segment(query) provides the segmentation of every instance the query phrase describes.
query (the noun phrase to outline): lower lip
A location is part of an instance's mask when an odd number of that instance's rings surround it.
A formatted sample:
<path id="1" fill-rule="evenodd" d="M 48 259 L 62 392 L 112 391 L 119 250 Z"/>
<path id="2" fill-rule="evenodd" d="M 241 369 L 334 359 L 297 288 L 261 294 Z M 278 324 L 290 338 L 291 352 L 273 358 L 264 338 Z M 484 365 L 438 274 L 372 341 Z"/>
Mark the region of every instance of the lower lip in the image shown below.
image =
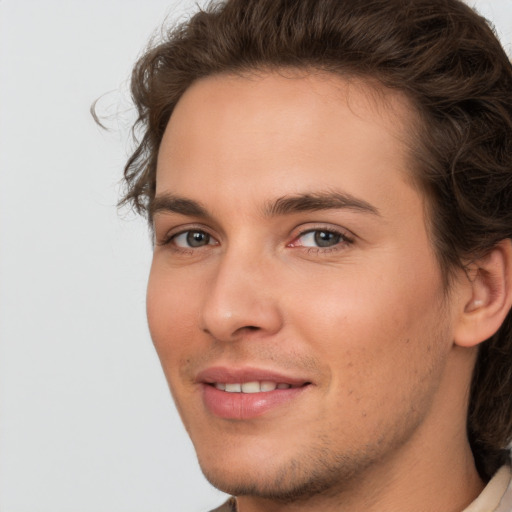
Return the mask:
<path id="1" fill-rule="evenodd" d="M 293 388 L 256 393 L 232 393 L 220 390 L 211 385 L 203 384 L 203 400 L 206 407 L 211 413 L 218 417 L 225 419 L 245 420 L 258 417 L 270 411 L 286 404 L 298 397 L 308 386 Z"/>

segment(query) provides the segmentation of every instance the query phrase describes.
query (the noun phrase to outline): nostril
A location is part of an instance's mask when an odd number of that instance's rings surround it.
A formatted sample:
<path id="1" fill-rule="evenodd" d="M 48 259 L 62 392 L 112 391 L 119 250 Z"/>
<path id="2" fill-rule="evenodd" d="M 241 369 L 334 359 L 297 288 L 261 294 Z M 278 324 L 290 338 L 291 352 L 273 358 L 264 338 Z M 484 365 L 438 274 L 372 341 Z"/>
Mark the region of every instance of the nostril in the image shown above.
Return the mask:
<path id="1" fill-rule="evenodd" d="M 234 334 L 235 336 L 239 335 L 248 334 L 248 333 L 261 331 L 261 327 L 251 325 L 247 325 L 240 328 L 236 330 Z"/>

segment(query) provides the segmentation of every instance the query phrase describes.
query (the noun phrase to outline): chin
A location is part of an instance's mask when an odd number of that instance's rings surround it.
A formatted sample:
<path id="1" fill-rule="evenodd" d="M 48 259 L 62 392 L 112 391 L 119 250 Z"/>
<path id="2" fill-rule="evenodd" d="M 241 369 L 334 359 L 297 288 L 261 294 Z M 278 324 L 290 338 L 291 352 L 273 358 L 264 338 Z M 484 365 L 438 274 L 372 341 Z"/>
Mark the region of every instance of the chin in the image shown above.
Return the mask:
<path id="1" fill-rule="evenodd" d="M 299 452 L 295 457 L 253 457 L 247 453 L 243 455 L 239 453 L 234 460 L 225 457 L 225 453 L 213 462 L 202 459 L 199 453 L 199 462 L 204 475 L 213 486 L 224 492 L 234 496 L 250 496 L 285 503 L 307 500 L 319 495 L 337 494 L 358 474 L 372 463 L 373 457 L 366 453 L 357 457 L 336 455 L 324 447 L 317 447 L 308 451 Z"/>

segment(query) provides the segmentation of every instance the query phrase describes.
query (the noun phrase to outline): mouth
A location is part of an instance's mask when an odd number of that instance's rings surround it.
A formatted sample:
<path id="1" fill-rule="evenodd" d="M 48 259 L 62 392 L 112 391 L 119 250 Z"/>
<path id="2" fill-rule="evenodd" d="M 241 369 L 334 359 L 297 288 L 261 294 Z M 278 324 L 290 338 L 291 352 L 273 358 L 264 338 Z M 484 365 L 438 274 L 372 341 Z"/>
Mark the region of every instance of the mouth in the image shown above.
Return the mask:
<path id="1" fill-rule="evenodd" d="M 249 382 L 237 383 L 217 382 L 210 384 L 220 391 L 224 391 L 228 393 L 247 393 L 245 394 L 264 393 L 271 392 L 276 390 L 281 390 L 302 387 L 298 385 L 293 385 L 285 382 L 265 381 L 253 381 Z M 302 386 L 308 385 L 310 383 L 306 382 Z"/>
<path id="2" fill-rule="evenodd" d="M 247 420 L 266 415 L 272 411 L 282 408 L 299 398 L 308 388 L 312 387 L 312 382 L 306 379 L 265 370 L 248 368 L 238 369 L 219 367 L 214 367 L 199 373 L 195 382 L 201 385 L 203 403 L 207 411 L 215 416 L 223 419 L 238 420 Z"/>

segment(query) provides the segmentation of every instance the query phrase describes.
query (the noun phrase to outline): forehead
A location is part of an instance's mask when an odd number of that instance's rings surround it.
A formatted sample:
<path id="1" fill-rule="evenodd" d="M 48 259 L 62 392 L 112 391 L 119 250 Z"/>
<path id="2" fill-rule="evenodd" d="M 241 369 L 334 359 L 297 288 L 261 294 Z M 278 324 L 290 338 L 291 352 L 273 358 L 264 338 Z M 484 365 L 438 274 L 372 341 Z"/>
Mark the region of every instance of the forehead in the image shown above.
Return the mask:
<path id="1" fill-rule="evenodd" d="M 167 126 L 160 149 L 157 168 L 157 194 L 177 191 L 191 197 L 229 183 L 227 191 L 236 196 L 256 178 L 267 182 L 266 194 L 273 188 L 285 188 L 284 193 L 303 193 L 306 188 L 327 188 L 332 185 L 333 175 L 343 177 L 343 188 L 351 189 L 363 167 L 382 173 L 389 173 L 390 169 L 409 178 L 410 158 L 408 139 L 416 114 L 407 99 L 400 93 L 379 87 L 376 83 L 355 78 L 343 78 L 334 74 L 285 71 L 252 73 L 247 75 L 219 75 L 199 80 L 188 89 L 178 103 Z M 300 190 L 294 190 L 294 182 L 300 183 Z"/>

